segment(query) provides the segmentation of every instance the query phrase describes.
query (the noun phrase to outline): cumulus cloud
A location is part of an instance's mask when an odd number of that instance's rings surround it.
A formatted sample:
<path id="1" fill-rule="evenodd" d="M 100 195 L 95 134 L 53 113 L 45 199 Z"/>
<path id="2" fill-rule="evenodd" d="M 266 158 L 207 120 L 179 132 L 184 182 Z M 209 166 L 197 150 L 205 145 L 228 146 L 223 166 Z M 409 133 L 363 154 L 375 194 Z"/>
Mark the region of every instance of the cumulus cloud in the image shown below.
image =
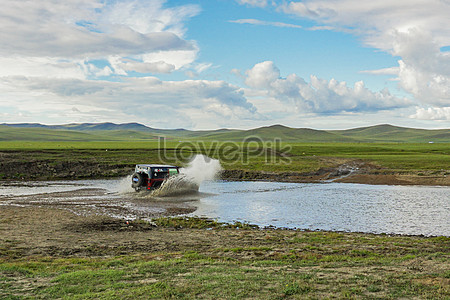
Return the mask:
<path id="1" fill-rule="evenodd" d="M 365 44 L 401 57 L 398 66 L 371 71 L 371 74 L 394 74 L 398 76 L 399 85 L 423 103 L 441 106 L 446 105 L 450 102 L 450 54 L 440 50 L 441 47 L 450 45 L 450 5 L 449 1 L 431 0 L 404 0 L 394 1 L 382 0 L 369 2 L 353 0 L 334 1 L 330 0 L 306 0 L 301 2 L 295 1 L 289 1 L 280 5 L 279 9 L 286 13 L 314 20 L 332 30 L 343 30 L 357 35 L 362 38 Z"/>
<path id="2" fill-rule="evenodd" d="M 280 77 L 280 70 L 276 67 L 272 61 L 266 61 L 257 64 L 251 69 L 246 71 L 247 79 L 246 77 L 245 82 L 248 86 L 256 88 L 267 88 Z"/>
<path id="3" fill-rule="evenodd" d="M 169 118 L 172 122 L 172 128 L 176 125 L 181 127 L 194 126 L 207 121 L 211 124 L 216 124 L 219 120 L 225 123 L 225 120 L 257 117 L 256 109 L 244 96 L 243 92 L 240 88 L 221 81 L 192 80 L 180 81 L 162 81 L 156 77 L 127 78 L 122 82 L 99 81 L 72 79 L 68 78 L 52 79 L 40 77 L 19 77 L 4 77 L 0 79 L 0 90 L 4 91 L 6 97 L 10 94 L 21 93 L 21 102 L 14 104 L 0 98 L 0 107 L 6 106 L 11 110 L 34 116 L 44 111 L 50 116 L 58 111 L 66 111 L 73 119 L 68 118 L 67 122 L 77 121 L 82 116 L 89 117 L 101 121 L 115 120 L 119 117 L 123 120 L 146 120 L 144 123 L 153 122 L 163 126 Z M 79 111 L 74 111 L 72 107 L 76 107 Z M 103 113 L 100 120 L 99 112 Z"/>
<path id="4" fill-rule="evenodd" d="M 417 107 L 416 109 L 416 113 L 410 116 L 411 118 L 423 120 L 450 120 L 450 107 L 433 107 L 427 108 Z"/>
<path id="5" fill-rule="evenodd" d="M 411 105 L 411 101 L 405 98 L 399 98 L 391 95 L 387 88 L 377 92 L 373 92 L 366 88 L 362 81 L 356 82 L 353 87 L 348 87 L 345 82 L 339 82 L 334 79 L 328 81 L 311 75 L 309 83 L 295 74 L 290 74 L 285 78 L 281 78 L 279 69 L 270 61 L 266 61 L 255 65 L 252 69 L 246 71 L 246 76 L 245 83 L 250 87 L 261 90 L 266 92 L 268 96 L 281 100 L 287 105 L 293 107 L 299 112 L 306 113 L 311 112 L 321 114 L 348 112 L 376 111 L 396 108 L 407 107 Z"/>
<path id="6" fill-rule="evenodd" d="M 450 53 L 440 52 L 440 48 L 429 34 L 418 30 L 411 30 L 406 33 L 397 33 L 396 41 L 394 44 L 393 53 L 403 58 L 399 62 L 399 83 L 401 87 L 412 94 L 422 102 L 438 106 L 446 106 L 450 104 Z"/>

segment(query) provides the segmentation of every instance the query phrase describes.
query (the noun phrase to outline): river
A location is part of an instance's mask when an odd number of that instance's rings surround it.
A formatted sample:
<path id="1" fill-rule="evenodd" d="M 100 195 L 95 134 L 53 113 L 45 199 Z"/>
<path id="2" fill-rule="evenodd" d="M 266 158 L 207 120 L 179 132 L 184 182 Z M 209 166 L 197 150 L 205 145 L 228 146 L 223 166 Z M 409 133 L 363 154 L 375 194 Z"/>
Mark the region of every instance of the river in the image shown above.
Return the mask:
<path id="1" fill-rule="evenodd" d="M 202 183 L 199 192 L 168 197 L 153 197 L 147 193 L 136 193 L 129 188 L 129 179 L 113 180 L 54 181 L 44 182 L 0 182 L 0 210 L 2 205 L 31 206 L 43 206 L 65 209 L 81 215 L 100 214 L 129 219 L 140 218 L 147 219 L 165 213 L 169 208 L 176 212 L 175 207 L 184 208 L 186 212 L 196 210 L 188 215 L 214 218 L 224 222 L 240 221 L 265 226 L 314 230 L 321 230 L 435 236 L 450 236 L 450 188 L 434 186 L 399 186 L 332 183 L 312 184 L 296 183 L 207 181 Z"/>

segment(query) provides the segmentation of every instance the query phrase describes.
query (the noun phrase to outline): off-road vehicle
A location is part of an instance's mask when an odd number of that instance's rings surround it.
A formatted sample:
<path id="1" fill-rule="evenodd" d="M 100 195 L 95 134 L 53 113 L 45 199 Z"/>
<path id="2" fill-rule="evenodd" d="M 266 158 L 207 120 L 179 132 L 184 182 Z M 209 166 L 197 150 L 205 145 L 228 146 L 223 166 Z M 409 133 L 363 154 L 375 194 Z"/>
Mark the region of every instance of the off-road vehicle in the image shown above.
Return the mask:
<path id="1" fill-rule="evenodd" d="M 141 189 L 152 190 L 156 189 L 160 187 L 164 180 L 179 173 L 179 167 L 175 166 L 167 165 L 145 164 L 136 165 L 134 174 L 132 176 L 132 186 L 136 191 L 140 191 Z"/>

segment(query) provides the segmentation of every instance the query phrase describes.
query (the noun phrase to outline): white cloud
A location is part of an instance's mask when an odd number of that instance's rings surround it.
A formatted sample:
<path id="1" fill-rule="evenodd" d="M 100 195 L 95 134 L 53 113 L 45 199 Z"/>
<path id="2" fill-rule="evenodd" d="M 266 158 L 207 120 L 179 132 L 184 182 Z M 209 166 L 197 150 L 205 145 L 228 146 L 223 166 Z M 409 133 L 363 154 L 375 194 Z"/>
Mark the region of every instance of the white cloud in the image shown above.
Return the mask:
<path id="1" fill-rule="evenodd" d="M 244 24 L 258 25 L 267 26 L 283 27 L 290 28 L 302 28 L 302 26 L 298 25 L 280 22 L 273 22 L 265 21 L 254 19 L 240 19 L 236 20 L 230 20 L 229 22 L 233 23 Z"/>
<path id="2" fill-rule="evenodd" d="M 78 64 L 81 60 L 104 59 L 108 57 L 131 58 L 142 63 L 128 63 L 124 69 L 118 68 L 117 73 L 128 71 L 165 73 L 192 62 L 196 57 L 198 49 L 194 42 L 183 39 L 185 21 L 201 11 L 196 5 L 182 5 L 166 8 L 164 0 L 134 1 L 127 0 L 111 2 L 96 0 L 78 0 L 56 1 L 52 0 L 32 1 L 3 0 L 0 15 L 0 22 L 2 26 L 0 33 L 1 44 L 0 55 L 4 60 L 10 58 L 24 63 L 22 75 L 34 75 L 37 71 L 25 70 L 32 60 L 36 63 L 41 58 L 41 67 L 48 70 L 48 65 Z M 154 52 L 158 59 L 151 59 Z M 103 69 L 102 74 L 106 74 L 109 70 Z"/>
<path id="3" fill-rule="evenodd" d="M 328 81 L 311 75 L 309 83 L 295 74 L 291 74 L 284 78 L 280 78 L 280 70 L 270 61 L 266 61 L 255 65 L 252 69 L 245 72 L 247 76 L 245 83 L 250 87 L 265 91 L 267 96 L 283 101 L 291 110 L 294 109 L 298 112 L 305 113 L 311 112 L 321 114 L 349 112 L 377 111 L 411 106 L 411 101 L 405 98 L 398 98 L 390 94 L 387 89 L 377 92 L 373 92 L 367 89 L 362 81 L 356 82 L 353 87 L 348 87 L 345 82 L 339 82 L 334 79 Z"/>
<path id="4" fill-rule="evenodd" d="M 240 4 L 245 4 L 250 6 L 259 7 L 266 7 L 268 3 L 268 0 L 235 0 Z"/>
<path id="5" fill-rule="evenodd" d="M 411 30 L 406 33 L 397 33 L 397 36 L 393 51 L 394 54 L 403 57 L 399 62 L 399 83 L 401 87 L 412 94 L 423 103 L 431 104 L 437 106 L 448 106 L 450 103 L 450 53 L 440 52 L 439 46 L 435 43 L 429 34 L 416 30 Z"/>
<path id="6" fill-rule="evenodd" d="M 82 60 L 65 60 L 56 58 L 42 57 L 24 57 L 13 55 L 15 56 L 4 57 L 0 56 L 0 77 L 11 76 L 40 76 L 66 78 L 76 78 L 80 79 L 85 78 L 87 73 L 89 72 L 88 68 Z"/>
<path id="7" fill-rule="evenodd" d="M 410 116 L 411 118 L 423 120 L 446 120 L 450 121 L 450 107 L 433 107 L 427 108 L 417 107 L 416 109 L 416 113 Z"/>
<path id="8" fill-rule="evenodd" d="M 0 100 L 0 107 L 7 107 L 11 110 L 36 118 L 45 113 L 48 117 L 63 123 L 76 122 L 83 118 L 87 120 L 90 116 L 94 121 L 132 120 L 146 123 L 151 122 L 160 126 L 168 125 L 167 120 L 171 120 L 172 124 L 171 128 L 195 126 L 209 122 L 209 125 L 232 120 L 258 118 L 255 107 L 245 98 L 240 88 L 221 81 L 192 80 L 180 81 L 162 81 L 154 77 L 134 78 L 127 78 L 122 82 L 79 80 L 66 78 L 56 79 L 50 79 L 39 77 L 3 77 L 0 81 L 0 89 L 2 96 Z M 17 97 L 20 92 L 20 102 L 8 101 L 9 97 Z M 66 116 L 57 113 L 65 111 Z M 72 109 L 76 107 L 78 111 Z"/>
<path id="9" fill-rule="evenodd" d="M 265 61 L 257 64 L 251 69 L 246 71 L 247 79 L 246 77 L 245 82 L 248 86 L 256 88 L 267 88 L 280 77 L 280 70 L 275 66 L 273 62 L 269 61 Z"/>
<path id="10" fill-rule="evenodd" d="M 375 70 L 365 70 L 359 72 L 365 74 L 380 75 L 399 75 L 400 68 L 398 67 L 389 67 L 391 68 L 386 68 Z"/>
<path id="11" fill-rule="evenodd" d="M 169 8 L 163 7 L 167 0 L 152 0 L 146 1 L 129 0 L 113 2 L 111 5 L 104 8 L 100 18 L 99 27 L 109 29 L 110 24 L 118 24 L 127 26 L 139 33 L 146 34 L 153 32 L 171 32 L 181 37 L 185 34 L 186 30 L 184 23 L 186 20 L 197 15 L 200 11 L 199 7 L 195 5 L 181 5 Z"/>
<path id="12" fill-rule="evenodd" d="M 140 73 L 169 73 L 175 70 L 175 66 L 167 63 L 163 61 L 159 61 L 146 63 L 128 59 L 125 59 L 120 62 L 114 65 L 115 70 L 121 70 L 117 72 L 120 74 L 125 74 L 122 71 L 128 72 L 133 71 Z"/>
<path id="13" fill-rule="evenodd" d="M 399 85 L 423 103 L 441 106 L 448 105 L 450 101 L 450 54 L 440 51 L 441 47 L 450 45 L 450 5 L 449 1 L 433 0 L 400 0 L 396 1 L 384 0 L 372 1 L 344 0 L 340 1 L 326 0 L 307 0 L 300 2 L 288 1 L 278 7 L 283 12 L 314 20 L 329 29 L 348 31 L 361 37 L 365 44 L 401 57 L 398 67 L 391 67 L 380 70 L 370 71 L 364 73 L 398 75 Z"/>
<path id="14" fill-rule="evenodd" d="M 450 5 L 448 1 L 432 0 L 399 0 L 395 1 L 385 0 L 372 1 L 344 0 L 339 1 L 329 0 L 306 0 L 301 2 L 289 1 L 281 5 L 280 9 L 287 13 L 316 20 L 320 23 L 334 26 L 338 26 L 353 30 L 354 33 L 361 34 L 365 39 L 367 43 L 374 47 L 386 50 L 392 49 L 393 37 L 389 34 L 394 30 L 406 33 L 409 29 L 416 28 L 429 32 L 436 37 L 438 44 L 444 44 L 448 45 L 450 34 L 450 27 L 445 25 L 449 23 Z"/>

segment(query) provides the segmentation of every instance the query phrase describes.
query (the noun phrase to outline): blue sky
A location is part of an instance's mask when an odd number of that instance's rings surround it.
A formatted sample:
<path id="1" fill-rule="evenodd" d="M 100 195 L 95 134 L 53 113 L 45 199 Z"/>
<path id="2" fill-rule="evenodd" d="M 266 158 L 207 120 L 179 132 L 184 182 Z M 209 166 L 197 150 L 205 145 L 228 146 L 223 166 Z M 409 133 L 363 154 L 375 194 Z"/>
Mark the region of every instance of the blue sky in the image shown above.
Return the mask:
<path id="1" fill-rule="evenodd" d="M 270 6 L 263 8 L 256 8 L 230 1 L 195 1 L 201 5 L 203 12 L 188 23 L 189 28 L 187 38 L 196 40 L 201 48 L 199 59 L 212 62 L 220 66 L 221 73 L 226 73 L 230 67 L 245 70 L 253 67 L 256 63 L 269 60 L 275 62 L 284 75 L 295 73 L 305 78 L 313 74 L 321 78 L 328 79 L 334 78 L 352 83 L 362 80 L 371 83 L 370 88 L 381 89 L 390 83 L 385 79 L 358 73 L 362 70 L 379 69 L 396 65 L 398 58 L 373 48 L 365 47 L 357 37 L 348 33 L 325 30 L 312 31 L 307 29 L 318 25 L 307 19 L 288 15 L 278 12 Z M 259 25 L 232 23 L 236 20 L 251 19 L 296 26 L 292 28 L 267 25 Z"/>
<path id="2" fill-rule="evenodd" d="M 448 128 L 450 124 L 450 3 L 438 0 L 380 1 L 332 0 L 277 1 L 265 0 L 194 0 L 190 1 L 138 0 L 68 0 L 61 3 L 45 0 L 34 3 L 6 0 L 0 15 L 0 123 L 36 122 L 48 124 L 91 122 L 139 122 L 152 127 L 161 128 L 213 129 L 220 128 L 252 128 L 276 124 L 323 129 L 339 129 L 387 123 L 403 126 L 426 128 Z"/>

